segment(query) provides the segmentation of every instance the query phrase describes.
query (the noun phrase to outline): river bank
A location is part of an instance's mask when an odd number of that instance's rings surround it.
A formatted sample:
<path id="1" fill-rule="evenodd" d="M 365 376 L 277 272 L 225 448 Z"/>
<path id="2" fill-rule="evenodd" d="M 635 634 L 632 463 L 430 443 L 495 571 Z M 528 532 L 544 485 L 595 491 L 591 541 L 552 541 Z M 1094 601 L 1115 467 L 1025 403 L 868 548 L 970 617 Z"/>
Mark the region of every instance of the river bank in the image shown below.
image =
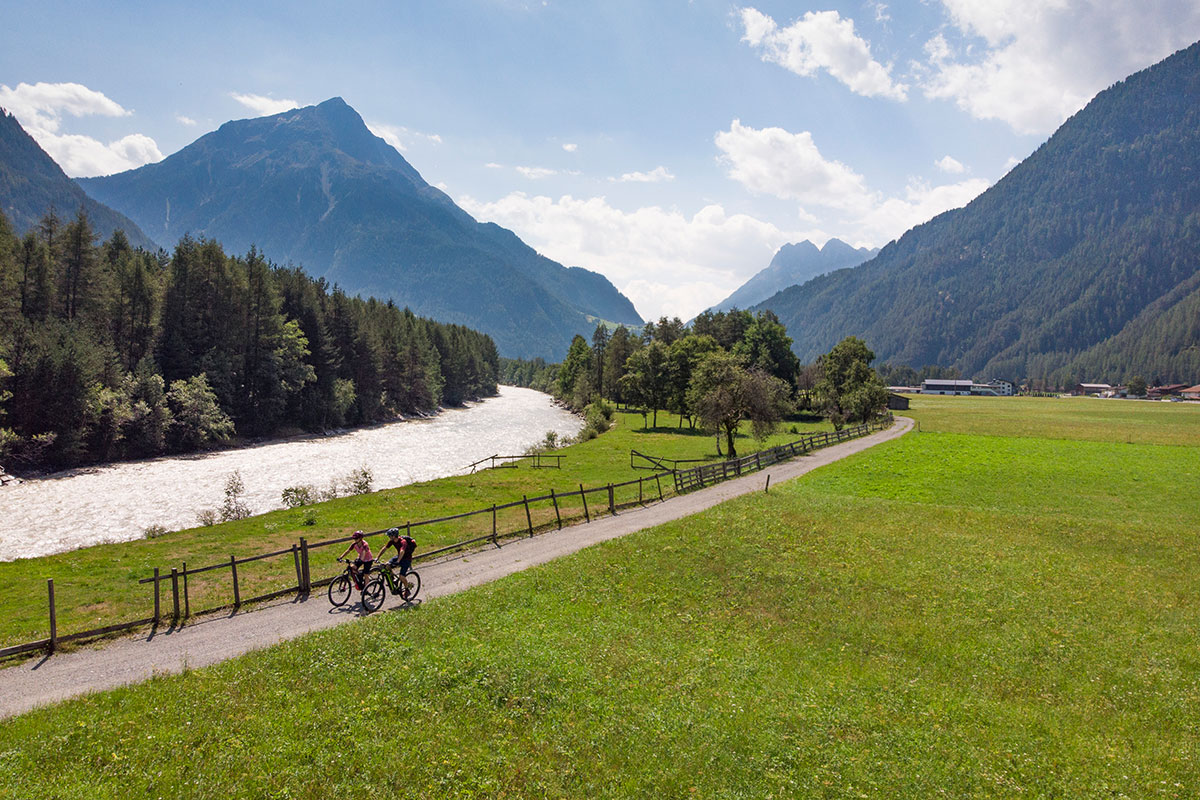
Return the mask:
<path id="1" fill-rule="evenodd" d="M 304 485 L 322 492 L 363 466 L 371 473 L 374 489 L 390 488 L 464 472 L 471 462 L 494 453 L 522 452 L 552 429 L 561 436 L 573 435 L 582 426 L 577 417 L 554 405 L 550 397 L 532 390 L 504 386 L 498 396 L 461 408 L 446 409 L 437 416 L 365 427 L 330 435 L 306 435 L 253 444 L 247 447 L 75 469 L 32 478 L 0 488 L 0 560 L 51 554 L 103 542 L 126 541 L 142 537 L 149 527 L 172 530 L 195 526 L 201 513 L 220 506 L 226 481 L 236 471 L 246 488 L 241 500 L 252 515 L 283 507 L 281 494 L 284 488 Z"/>

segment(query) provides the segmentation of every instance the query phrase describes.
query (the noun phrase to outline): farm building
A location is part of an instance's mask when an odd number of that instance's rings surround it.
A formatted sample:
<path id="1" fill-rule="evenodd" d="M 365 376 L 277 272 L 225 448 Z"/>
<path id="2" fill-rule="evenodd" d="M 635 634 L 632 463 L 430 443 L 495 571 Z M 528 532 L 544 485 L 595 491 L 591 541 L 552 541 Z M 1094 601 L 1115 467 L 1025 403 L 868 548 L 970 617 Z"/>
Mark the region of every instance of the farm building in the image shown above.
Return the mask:
<path id="1" fill-rule="evenodd" d="M 1181 390 L 1180 395 L 1182 397 L 1188 399 L 1200 400 L 1200 384 Z"/>
<path id="2" fill-rule="evenodd" d="M 889 392 L 887 403 L 888 410 L 909 410 L 909 398 L 894 392 Z"/>
<path id="3" fill-rule="evenodd" d="M 1113 391 L 1113 387 L 1109 384 L 1093 383 L 1080 383 L 1073 389 L 1073 394 L 1080 395 L 1089 395 L 1098 396 Z"/>
<path id="4" fill-rule="evenodd" d="M 971 380 L 927 379 L 922 382 L 921 394 L 960 395 L 970 395 L 973 384 Z"/>
<path id="5" fill-rule="evenodd" d="M 1190 388 L 1183 384 L 1171 384 L 1167 385 L 1152 387 L 1147 392 L 1147 397 L 1151 399 L 1159 399 L 1172 396 L 1181 396 L 1183 390 Z"/>

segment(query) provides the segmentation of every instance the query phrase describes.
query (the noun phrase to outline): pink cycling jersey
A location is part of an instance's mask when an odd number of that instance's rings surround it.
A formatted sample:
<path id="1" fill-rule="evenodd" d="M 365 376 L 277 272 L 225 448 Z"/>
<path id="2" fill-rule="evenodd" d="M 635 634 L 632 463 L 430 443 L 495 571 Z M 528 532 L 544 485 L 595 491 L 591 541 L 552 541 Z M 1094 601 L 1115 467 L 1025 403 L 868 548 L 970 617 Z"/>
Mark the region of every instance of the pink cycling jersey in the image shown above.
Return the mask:
<path id="1" fill-rule="evenodd" d="M 352 545 L 360 559 L 364 561 L 373 561 L 374 557 L 368 543 L 363 539 L 353 540 Z"/>

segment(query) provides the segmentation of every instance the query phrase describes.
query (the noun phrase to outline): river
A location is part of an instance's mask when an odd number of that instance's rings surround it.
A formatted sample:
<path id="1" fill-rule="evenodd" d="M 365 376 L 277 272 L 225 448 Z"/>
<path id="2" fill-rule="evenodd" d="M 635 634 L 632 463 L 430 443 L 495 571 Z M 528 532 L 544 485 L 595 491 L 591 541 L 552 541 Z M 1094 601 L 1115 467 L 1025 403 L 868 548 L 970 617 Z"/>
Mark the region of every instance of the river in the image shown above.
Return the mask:
<path id="1" fill-rule="evenodd" d="M 237 470 L 245 486 L 244 502 L 254 514 L 282 507 L 281 491 L 289 486 L 312 485 L 321 490 L 363 465 L 373 473 L 373 489 L 384 489 L 466 472 L 468 464 L 491 454 L 518 455 L 552 429 L 561 436 L 575 435 L 583 425 L 578 418 L 553 405 L 547 394 L 503 385 L 498 396 L 461 409 L 449 409 L 432 418 L 391 423 L 327 436 L 302 437 L 217 452 L 113 464 L 61 472 L 0 488 L 0 561 L 50 554 L 104 542 L 126 541 L 142 537 L 151 525 L 175 530 L 196 526 L 200 511 L 221 507 L 227 478 Z"/>

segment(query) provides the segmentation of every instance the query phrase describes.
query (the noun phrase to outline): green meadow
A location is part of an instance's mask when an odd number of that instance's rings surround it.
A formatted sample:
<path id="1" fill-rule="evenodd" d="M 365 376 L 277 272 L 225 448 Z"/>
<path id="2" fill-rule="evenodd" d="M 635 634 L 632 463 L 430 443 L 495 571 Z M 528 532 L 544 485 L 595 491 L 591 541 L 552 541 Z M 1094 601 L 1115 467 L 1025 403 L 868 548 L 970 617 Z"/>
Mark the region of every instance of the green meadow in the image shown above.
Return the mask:
<path id="1" fill-rule="evenodd" d="M 1152 412 L 1135 403 L 1110 403 L 1118 421 L 1074 419 L 1077 404 L 1028 400 L 1032 420 L 1004 436 L 1006 408 L 966 397 L 913 403 L 921 431 L 699 515 L 622 538 L 458 595 L 371 617 L 225 663 L 46 708 L 0 723 L 0 785 L 17 798 L 165 796 L 319 798 L 345 793 L 446 797 L 927 798 L 931 797 L 1190 798 L 1200 795 L 1200 550 L 1195 522 L 1199 416 L 1174 404 Z M 1129 443 L 1114 430 L 1162 429 L 1162 443 Z"/>
<path id="2" fill-rule="evenodd" d="M 613 428 L 597 438 L 554 451 L 563 456 L 560 469 L 534 469 L 524 462 L 516 468 L 493 469 L 375 492 L 134 541 L 100 545 L 50 556 L 0 563 L 0 647 L 48 637 L 47 578 L 54 578 L 59 632 L 65 634 L 152 616 L 153 586 L 137 582 L 152 575 L 155 566 L 168 576 L 172 566 L 193 568 L 288 548 L 304 536 L 311 543 L 345 536 L 357 529 L 372 531 L 426 519 L 434 519 L 556 492 L 569 492 L 637 479 L 653 472 L 630 468 L 630 450 L 674 459 L 717 458 L 714 438 L 680 426 L 677 417 L 660 412 L 657 428 L 645 429 L 641 415 L 618 413 Z M 238 566 L 241 597 L 250 597 L 297 584 L 291 554 Z M 421 552 L 491 533 L 491 514 L 415 529 Z M 231 572 L 221 569 L 189 578 L 189 599 L 194 610 L 233 602 Z M 761 445 L 747 435 L 739 438 L 738 447 L 744 452 L 795 440 L 803 433 L 832 429 L 827 422 L 789 422 Z M 334 560 L 344 545 L 312 551 L 312 578 L 332 576 L 341 570 Z M 523 507 L 498 513 L 498 533 L 524 530 L 527 524 Z M 553 504 L 544 501 L 531 507 L 531 519 L 537 528 L 556 524 Z M 584 519 L 583 503 L 577 497 L 561 502 L 560 513 L 565 520 Z M 615 491 L 617 505 L 638 502 L 637 485 Z M 607 495 L 589 493 L 589 515 L 602 500 L 606 511 Z M 657 497 L 658 486 L 646 482 L 642 498 Z M 163 588 L 163 607 L 169 615 L 170 581 Z M 383 536 L 370 540 L 374 549 L 383 546 Z M 661 486 L 667 495 L 674 491 L 668 480 Z M 222 486 L 213 486 L 213 497 L 220 498 Z"/>

